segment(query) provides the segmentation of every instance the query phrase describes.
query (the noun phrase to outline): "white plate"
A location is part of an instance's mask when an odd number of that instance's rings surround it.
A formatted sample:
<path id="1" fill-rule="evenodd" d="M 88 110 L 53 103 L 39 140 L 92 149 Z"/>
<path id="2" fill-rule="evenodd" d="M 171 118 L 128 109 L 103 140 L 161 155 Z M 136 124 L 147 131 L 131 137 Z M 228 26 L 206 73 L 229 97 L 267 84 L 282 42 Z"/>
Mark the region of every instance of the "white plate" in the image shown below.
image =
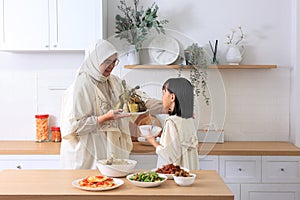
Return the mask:
<path id="1" fill-rule="evenodd" d="M 90 191 L 102 191 L 114 189 L 121 186 L 123 183 L 124 185 L 124 181 L 120 179 L 114 178 L 113 179 L 116 185 L 111 187 L 101 188 L 96 188 L 82 187 L 79 185 L 79 181 L 83 179 L 83 178 L 75 180 L 72 183 L 73 186 L 80 189 Z"/>
<path id="2" fill-rule="evenodd" d="M 121 112 L 118 114 L 131 114 L 133 116 L 144 114 L 148 112 L 148 110 L 141 112 Z"/>
<path id="3" fill-rule="evenodd" d="M 140 142 L 142 145 L 151 146 L 151 145 L 147 140 L 145 137 L 139 137 L 137 138 L 138 142 Z M 160 139 L 160 137 L 156 137 L 155 139 L 157 140 L 155 141 L 159 143 Z"/>
<path id="4" fill-rule="evenodd" d="M 165 174 L 159 173 L 157 174 L 164 175 L 170 180 L 171 180 L 175 179 L 173 178 L 173 174 Z M 179 168 L 182 169 L 187 172 L 189 172 L 189 169 L 181 167 Z M 159 168 L 155 168 L 150 171 L 155 171 Z"/>
<path id="5" fill-rule="evenodd" d="M 140 187 L 156 187 L 160 185 L 167 180 L 167 176 L 163 175 L 164 174 L 159 174 L 159 178 L 160 177 L 165 179 L 161 181 L 149 182 L 145 182 L 130 180 L 130 177 L 134 175 L 135 174 L 131 174 L 127 176 L 126 179 L 134 185 Z"/>

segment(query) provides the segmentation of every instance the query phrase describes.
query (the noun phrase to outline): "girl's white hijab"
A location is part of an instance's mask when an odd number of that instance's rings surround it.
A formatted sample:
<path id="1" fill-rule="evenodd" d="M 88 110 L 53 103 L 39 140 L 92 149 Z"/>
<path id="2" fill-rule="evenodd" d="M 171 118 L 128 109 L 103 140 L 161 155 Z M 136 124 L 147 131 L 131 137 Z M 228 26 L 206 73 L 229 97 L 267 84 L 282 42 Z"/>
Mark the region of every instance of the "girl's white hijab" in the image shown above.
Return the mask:
<path id="1" fill-rule="evenodd" d="M 102 82 L 102 81 L 107 79 L 107 78 L 103 76 L 101 71 L 100 70 L 100 65 L 107 59 L 111 56 L 118 53 L 117 52 L 117 51 L 113 45 L 109 42 L 105 40 L 97 40 L 96 42 L 92 44 L 88 50 L 86 52 L 84 61 L 80 67 L 77 73 L 78 76 L 82 73 L 86 73 L 88 74 L 96 80 Z"/>

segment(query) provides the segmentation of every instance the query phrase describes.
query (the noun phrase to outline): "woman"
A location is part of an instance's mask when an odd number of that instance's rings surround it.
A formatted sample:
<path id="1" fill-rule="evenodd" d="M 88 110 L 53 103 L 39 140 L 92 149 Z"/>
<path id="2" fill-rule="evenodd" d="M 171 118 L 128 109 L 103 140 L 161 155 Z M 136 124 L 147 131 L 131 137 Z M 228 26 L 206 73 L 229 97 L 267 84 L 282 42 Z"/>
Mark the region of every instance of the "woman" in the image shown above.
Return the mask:
<path id="1" fill-rule="evenodd" d="M 199 168 L 198 153 L 198 143 L 197 132 L 194 124 L 193 117 L 193 109 L 194 103 L 193 88 L 191 84 L 187 79 L 181 78 L 173 78 L 167 80 L 164 84 L 162 90 L 163 90 L 163 94 L 162 98 L 163 108 L 168 109 L 170 116 L 165 120 L 163 132 L 160 141 L 160 145 L 156 142 L 154 137 L 147 137 L 148 142 L 152 144 L 156 149 L 156 153 L 158 156 L 157 167 L 161 167 L 167 164 L 174 163 L 183 167 L 187 168 L 191 170 L 195 170 Z"/>
<path id="2" fill-rule="evenodd" d="M 132 147 L 132 143 L 128 123 L 130 114 L 121 114 L 122 110 L 113 110 L 113 106 L 116 104 L 119 97 L 123 91 L 121 79 L 111 74 L 111 73 L 118 61 L 118 55 L 116 50 L 112 44 L 104 40 L 98 40 L 91 48 L 87 54 L 86 58 L 80 67 L 74 82 L 67 90 L 63 100 L 61 120 L 61 130 L 62 134 L 61 155 L 62 167 L 69 169 L 91 169 L 96 168 L 96 161 L 102 159 L 106 159 L 113 155 L 118 158 L 128 158 Z M 160 108 L 158 101 L 146 101 L 146 106 L 151 107 Z"/>

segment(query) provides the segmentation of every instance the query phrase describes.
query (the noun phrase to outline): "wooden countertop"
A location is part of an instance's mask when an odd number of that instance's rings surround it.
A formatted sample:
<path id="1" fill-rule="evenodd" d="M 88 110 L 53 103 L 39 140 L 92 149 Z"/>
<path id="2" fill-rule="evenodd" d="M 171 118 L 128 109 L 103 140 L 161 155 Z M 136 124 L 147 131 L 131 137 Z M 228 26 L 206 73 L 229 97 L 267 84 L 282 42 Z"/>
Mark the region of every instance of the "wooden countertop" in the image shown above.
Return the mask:
<path id="1" fill-rule="evenodd" d="M 281 156 L 300 156 L 300 148 L 290 143 L 286 142 L 226 142 L 222 144 L 204 143 L 200 143 L 199 148 L 199 154 L 202 155 L 258 155 Z M 43 155 L 58 155 L 60 152 L 60 143 L 49 142 L 39 143 L 32 141 L 0 141 L 0 155 L 28 155 L 32 154 Z M 131 154 L 155 154 L 155 150 L 154 147 L 144 145 L 138 142 L 134 142 L 134 146 Z"/>
<path id="2" fill-rule="evenodd" d="M 216 171 L 210 170 L 197 170 L 193 171 L 197 176 L 192 186 L 186 187 L 177 186 L 173 180 L 168 180 L 158 187 L 150 188 L 143 188 L 134 186 L 127 180 L 123 178 L 125 184 L 115 189 L 111 190 L 94 192 L 81 190 L 72 186 L 71 184 L 74 180 L 88 176 L 96 175 L 100 175 L 99 171 L 95 170 L 3 170 L 0 174 L 0 199 L 11 200 L 27 199 L 36 200 L 48 199 L 63 200 L 69 199 L 74 200 L 84 199 L 87 200 L 95 200 L 104 199 L 109 200 L 118 198 L 124 200 L 130 199 L 131 200 L 151 200 L 179 199 L 190 200 L 194 199 L 201 200 L 233 200 L 234 198 L 233 194 L 226 185 Z"/>

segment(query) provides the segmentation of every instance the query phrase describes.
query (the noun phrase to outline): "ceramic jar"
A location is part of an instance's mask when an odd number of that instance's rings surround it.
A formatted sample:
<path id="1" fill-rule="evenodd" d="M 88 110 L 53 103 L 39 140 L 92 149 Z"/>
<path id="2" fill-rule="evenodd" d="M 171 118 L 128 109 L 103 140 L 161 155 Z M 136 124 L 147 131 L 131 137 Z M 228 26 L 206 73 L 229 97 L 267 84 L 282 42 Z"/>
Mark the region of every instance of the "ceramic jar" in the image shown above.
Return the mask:
<path id="1" fill-rule="evenodd" d="M 140 64 L 140 59 L 139 52 L 136 50 L 135 45 L 130 45 L 128 49 L 127 56 L 127 61 L 128 65 L 136 65 Z"/>
<path id="2" fill-rule="evenodd" d="M 226 57 L 226 61 L 227 61 L 229 65 L 239 65 L 240 61 L 241 62 L 243 54 L 244 54 L 244 46 L 232 45 L 230 45 L 227 52 Z"/>

